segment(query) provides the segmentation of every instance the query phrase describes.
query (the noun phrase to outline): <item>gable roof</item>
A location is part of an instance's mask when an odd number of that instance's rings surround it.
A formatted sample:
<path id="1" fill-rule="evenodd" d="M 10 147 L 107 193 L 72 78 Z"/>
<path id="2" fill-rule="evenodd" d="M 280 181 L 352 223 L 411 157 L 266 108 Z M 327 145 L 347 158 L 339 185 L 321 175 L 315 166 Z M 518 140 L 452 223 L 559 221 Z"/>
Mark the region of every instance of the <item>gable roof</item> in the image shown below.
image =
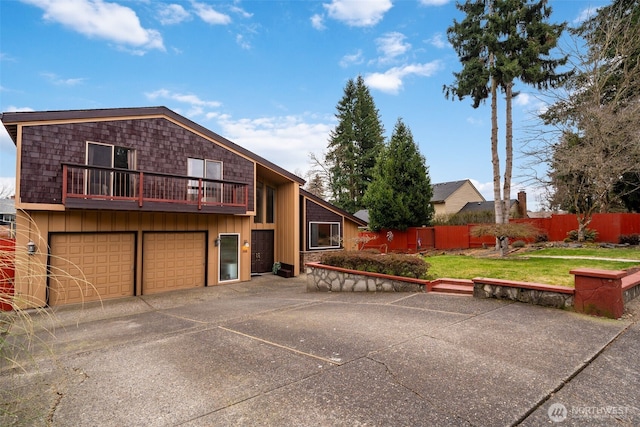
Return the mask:
<path id="1" fill-rule="evenodd" d="M 458 213 L 473 212 L 482 212 L 487 211 L 494 212 L 495 206 L 494 201 L 486 201 L 482 202 L 468 202 Z M 515 199 L 510 199 L 509 210 L 519 201 Z"/>
<path id="2" fill-rule="evenodd" d="M 369 210 L 367 209 L 363 209 L 354 213 L 354 216 L 364 221 L 368 224 L 369 220 Z"/>
<path id="3" fill-rule="evenodd" d="M 16 215 L 15 200 L 13 199 L 0 199 L 0 215 L 3 214 Z"/>
<path id="4" fill-rule="evenodd" d="M 204 135 L 252 160 L 261 165 L 302 185 L 306 182 L 303 178 L 291 173 L 269 161 L 219 135 L 212 131 L 163 106 L 149 107 L 118 108 L 104 109 L 76 110 L 21 112 L 6 112 L 0 114 L 0 118 L 13 141 L 17 144 L 17 132 L 18 124 L 42 121 L 46 122 L 68 120 L 114 119 L 139 118 L 164 116 L 184 126 Z"/>
<path id="5" fill-rule="evenodd" d="M 473 186 L 468 178 L 467 180 L 453 181 L 449 182 L 437 183 L 432 185 L 433 193 L 431 200 L 432 203 L 442 203 L 456 191 L 468 182 Z"/>
<path id="6" fill-rule="evenodd" d="M 353 222 L 361 226 L 367 226 L 368 222 L 351 214 L 344 210 L 335 206 L 323 199 L 307 191 L 300 187 L 300 195 L 301 195 L 321 205 L 326 208 L 335 212 L 343 216 Z"/>

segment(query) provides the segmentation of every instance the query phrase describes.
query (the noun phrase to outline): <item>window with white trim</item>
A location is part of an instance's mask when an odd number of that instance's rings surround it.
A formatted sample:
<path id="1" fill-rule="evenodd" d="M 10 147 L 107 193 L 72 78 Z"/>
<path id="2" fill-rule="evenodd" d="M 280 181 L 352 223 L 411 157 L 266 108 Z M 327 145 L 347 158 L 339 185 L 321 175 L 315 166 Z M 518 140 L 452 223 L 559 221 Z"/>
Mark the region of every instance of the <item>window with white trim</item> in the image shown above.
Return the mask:
<path id="1" fill-rule="evenodd" d="M 326 249 L 341 248 L 340 243 L 341 239 L 340 232 L 340 222 L 309 222 L 309 249 Z"/>
<path id="2" fill-rule="evenodd" d="M 188 167 L 187 173 L 189 177 L 194 177 L 211 179 L 222 180 L 223 172 L 222 173 L 223 164 L 221 161 L 217 161 L 204 159 L 188 158 L 187 168 Z M 215 183 L 207 182 L 203 187 L 203 201 L 212 202 L 222 202 L 222 183 Z M 189 191 L 190 199 L 197 198 L 199 184 L 197 180 L 189 180 Z"/>

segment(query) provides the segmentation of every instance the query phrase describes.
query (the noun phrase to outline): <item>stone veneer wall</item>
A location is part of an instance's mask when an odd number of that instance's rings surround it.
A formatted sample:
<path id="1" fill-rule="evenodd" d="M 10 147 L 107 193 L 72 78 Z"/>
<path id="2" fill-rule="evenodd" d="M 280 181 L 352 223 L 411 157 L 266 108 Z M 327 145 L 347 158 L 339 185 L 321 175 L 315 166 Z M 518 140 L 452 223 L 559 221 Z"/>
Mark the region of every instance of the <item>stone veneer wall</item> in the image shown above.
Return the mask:
<path id="1" fill-rule="evenodd" d="M 544 306 L 564 309 L 573 307 L 574 299 L 573 292 L 569 293 L 559 292 L 551 290 L 547 290 L 519 287 L 515 284 L 511 285 L 501 285 L 493 283 L 485 283 L 479 282 L 474 279 L 474 297 L 479 298 L 489 298 L 504 299 Z"/>
<path id="2" fill-rule="evenodd" d="M 307 291 L 312 292 L 419 292 L 423 292 L 428 281 L 415 279 L 405 279 L 395 276 L 387 276 L 374 273 L 358 272 L 353 270 L 339 269 L 333 267 L 308 264 L 306 265 L 307 275 Z"/>

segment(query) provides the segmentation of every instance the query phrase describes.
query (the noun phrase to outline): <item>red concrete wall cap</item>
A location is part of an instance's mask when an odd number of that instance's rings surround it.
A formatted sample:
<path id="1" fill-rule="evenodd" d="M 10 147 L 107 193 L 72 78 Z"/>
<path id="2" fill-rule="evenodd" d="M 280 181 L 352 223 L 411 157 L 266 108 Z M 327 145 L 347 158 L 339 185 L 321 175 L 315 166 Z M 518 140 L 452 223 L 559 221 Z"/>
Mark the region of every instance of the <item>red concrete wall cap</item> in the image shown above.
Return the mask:
<path id="1" fill-rule="evenodd" d="M 570 270 L 570 274 L 577 276 L 584 276 L 598 278 L 610 279 L 614 280 L 616 279 L 620 279 L 628 275 L 627 271 L 617 270 L 605 270 L 601 269 L 581 268 Z"/>

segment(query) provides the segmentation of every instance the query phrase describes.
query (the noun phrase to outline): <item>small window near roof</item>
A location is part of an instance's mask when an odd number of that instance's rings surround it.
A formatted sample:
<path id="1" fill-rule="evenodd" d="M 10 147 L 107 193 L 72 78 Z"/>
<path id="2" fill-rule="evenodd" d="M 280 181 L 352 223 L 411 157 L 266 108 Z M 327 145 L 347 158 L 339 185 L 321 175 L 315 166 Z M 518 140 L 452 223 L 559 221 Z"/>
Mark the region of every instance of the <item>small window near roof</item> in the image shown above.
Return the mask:
<path id="1" fill-rule="evenodd" d="M 340 248 L 340 222 L 309 222 L 309 245 L 310 249 L 327 249 Z"/>

